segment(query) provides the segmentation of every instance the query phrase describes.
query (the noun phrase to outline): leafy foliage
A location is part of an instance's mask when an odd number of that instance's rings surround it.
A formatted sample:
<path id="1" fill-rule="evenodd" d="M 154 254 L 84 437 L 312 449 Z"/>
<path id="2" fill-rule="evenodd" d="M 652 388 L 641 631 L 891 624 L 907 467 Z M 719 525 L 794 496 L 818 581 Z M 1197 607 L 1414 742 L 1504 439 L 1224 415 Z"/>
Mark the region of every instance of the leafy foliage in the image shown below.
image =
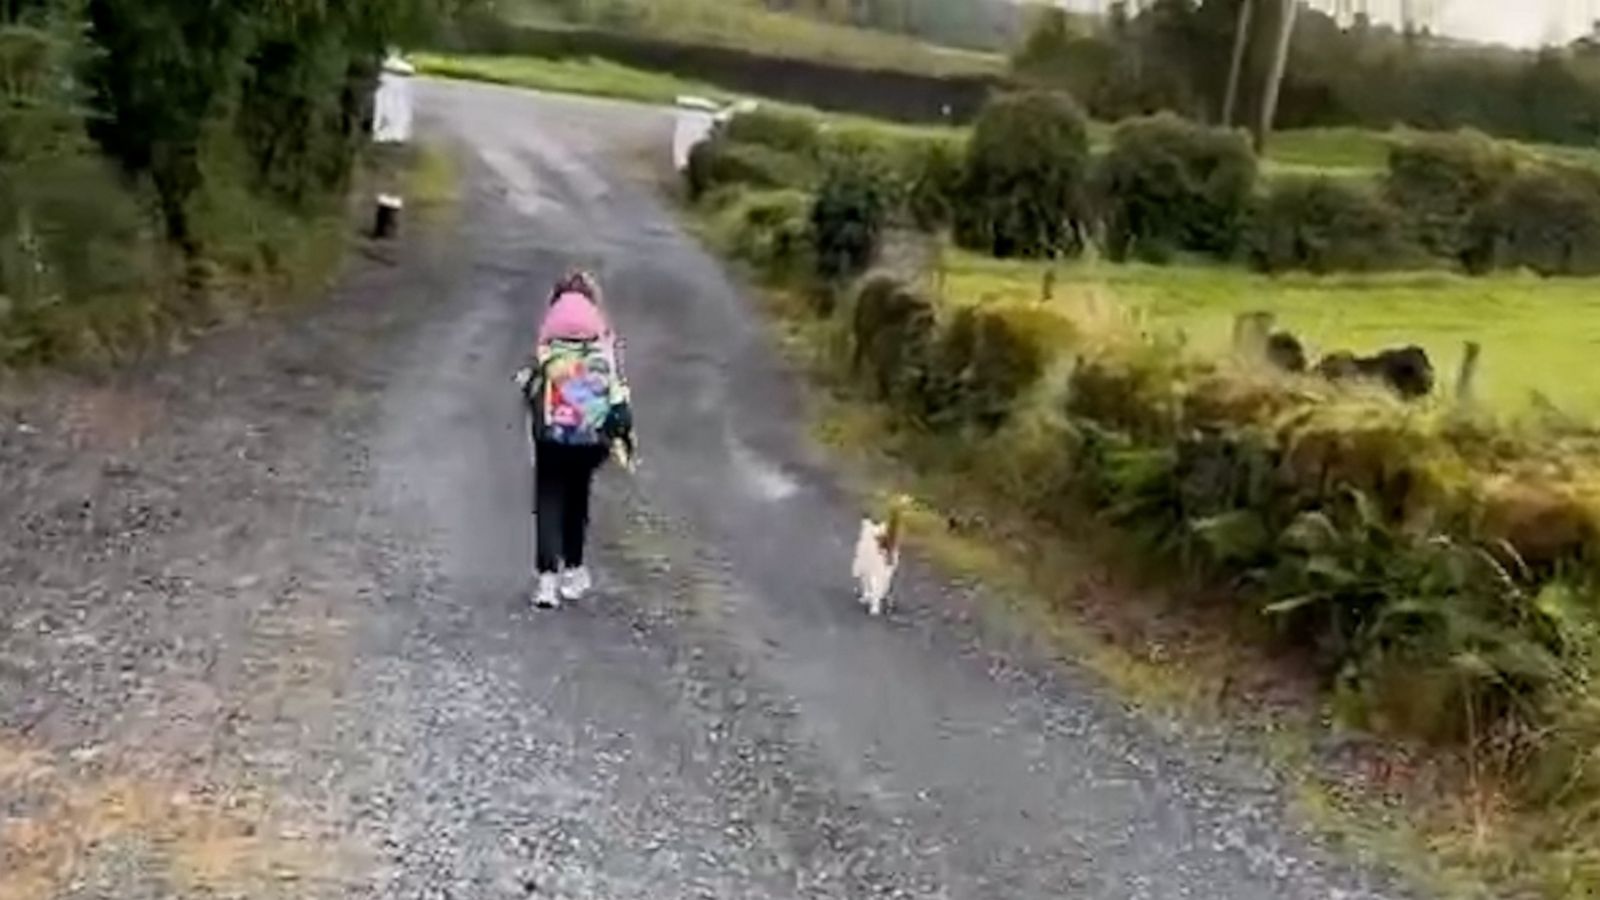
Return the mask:
<path id="1" fill-rule="evenodd" d="M 1250 227 L 1249 252 L 1252 264 L 1265 271 L 1306 270 L 1317 273 L 1352 270 L 1363 271 L 1403 268 L 1421 261 L 1421 256 L 1406 239 L 1400 213 L 1376 193 L 1362 186 L 1331 178 L 1299 178 L 1277 182 L 1257 205 Z"/>
<path id="2" fill-rule="evenodd" d="M 1040 257 L 1056 254 L 1075 254 L 1082 250 L 1089 170 L 1087 119 L 1069 95 L 1042 91 L 1032 91 L 997 98 L 985 109 L 976 124 L 968 145 L 961 199 L 955 214 L 955 237 L 963 246 L 1003 257 Z"/>
<path id="3" fill-rule="evenodd" d="M 1492 199 L 1515 172 L 1516 162 L 1506 148 L 1477 132 L 1424 135 L 1391 146 L 1385 189 L 1389 201 L 1405 215 L 1409 229 L 1422 249 L 1441 258 L 1459 260 L 1466 254 L 1471 238 L 1469 228 L 1477 211 Z"/>
<path id="4" fill-rule="evenodd" d="M 851 322 L 854 370 L 864 376 L 880 398 L 902 402 L 924 396 L 926 383 L 932 371 L 934 353 L 938 336 L 938 322 L 932 302 L 891 278 L 880 276 L 868 280 L 856 295 Z"/>
<path id="5" fill-rule="evenodd" d="M 741 185 L 759 189 L 808 186 L 815 178 L 815 164 L 798 156 L 761 144 L 738 143 L 724 137 L 700 143 L 691 151 L 686 177 L 691 198 L 697 199 L 722 186 Z"/>
<path id="6" fill-rule="evenodd" d="M 924 231 L 934 232 L 948 226 L 953 220 L 956 207 L 960 201 L 962 185 L 962 146 L 954 140 L 934 140 L 924 142 L 912 151 L 906 194 L 907 207 L 913 222 Z"/>
<path id="7" fill-rule="evenodd" d="M 1169 250 L 1182 250 L 1228 257 L 1239 243 L 1255 182 L 1257 165 L 1245 134 L 1206 128 L 1168 114 L 1125 122 L 1115 131 L 1111 148 L 1099 163 L 1096 186 L 1105 222 L 1108 248 L 1113 258 L 1160 255 Z"/>
<path id="8" fill-rule="evenodd" d="M 884 188 L 885 177 L 866 160 L 833 165 L 819 188 L 811 213 L 811 231 L 818 275 L 828 280 L 837 280 L 860 274 L 871 264 L 876 253 L 889 210 L 889 201 Z"/>
<path id="9" fill-rule="evenodd" d="M 55 359 L 82 351 L 109 358 L 124 338 L 134 343 L 153 337 L 167 320 L 205 316 L 206 277 L 243 259 L 250 261 L 231 273 L 255 277 L 276 266 L 315 229 L 304 227 L 342 195 L 366 129 L 370 99 L 382 54 L 395 37 L 422 32 L 434 16 L 455 10 L 458 0 L 354 0 L 350 3 L 190 0 L 14 0 L 0 9 L 0 334 L 0 361 Z M 170 290 L 171 273 L 187 273 L 185 291 Z M 166 266 L 168 243 L 186 266 Z M 179 293 L 188 303 L 166 303 Z"/>
<path id="10" fill-rule="evenodd" d="M 734 116 L 723 128 L 726 140 L 737 143 L 757 144 L 802 157 L 814 157 L 818 154 L 822 141 L 818 125 L 815 121 L 798 115 L 758 108 L 752 111 Z"/>
<path id="11" fill-rule="evenodd" d="M 734 256 L 752 265 L 764 276 L 775 279 L 810 277 L 815 268 L 810 219 L 813 203 L 812 195 L 797 190 L 748 191 L 730 201 L 717 215 L 719 235 Z"/>
<path id="12" fill-rule="evenodd" d="M 1478 209 L 1470 227 L 1470 244 L 1466 252 L 1468 264 L 1478 270 L 1493 268 L 1527 268 L 1544 275 L 1600 275 L 1600 174 L 1586 169 L 1548 165 L 1527 166 L 1504 184 L 1492 199 Z"/>
<path id="13" fill-rule="evenodd" d="M 1533 52 L 1455 44 L 1360 16 L 1346 24 L 1313 4 L 1297 16 L 1290 60 L 1277 114 L 1283 127 L 1356 125 L 1385 131 L 1397 123 L 1430 129 L 1474 128 L 1497 136 L 1593 147 L 1600 135 L 1600 67 L 1591 42 Z M 1107 27 L 1091 27 L 1058 10 L 1040 15 L 1012 62 L 1015 75 L 1030 83 L 1065 89 L 1082 98 L 1096 118 L 1112 121 L 1167 110 L 1201 121 L 1219 121 L 1223 109 L 1241 0 L 1156 0 L 1120 6 Z M 1281 23 L 1279 3 L 1254 4 L 1234 125 L 1259 117 L 1273 39 Z"/>

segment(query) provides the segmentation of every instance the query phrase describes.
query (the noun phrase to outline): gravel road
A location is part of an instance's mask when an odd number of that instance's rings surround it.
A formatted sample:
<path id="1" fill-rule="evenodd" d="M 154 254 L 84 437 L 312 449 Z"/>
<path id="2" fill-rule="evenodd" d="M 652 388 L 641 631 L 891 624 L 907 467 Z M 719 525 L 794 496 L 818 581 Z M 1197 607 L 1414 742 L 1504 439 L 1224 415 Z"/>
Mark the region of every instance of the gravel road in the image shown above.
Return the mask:
<path id="1" fill-rule="evenodd" d="M 854 605 L 846 578 L 857 513 L 837 471 L 806 438 L 797 394 L 749 300 L 637 177 L 639 148 L 667 149 L 672 121 L 662 110 L 422 81 L 422 131 L 459 150 L 464 191 L 458 216 L 357 257 L 326 302 L 208 337 L 184 354 L 93 381 L 54 376 L 9 388 L 0 408 L 0 899 L 220 897 L 545 898 L 1356 898 L 1400 896 L 1383 876 L 1342 859 L 1290 821 L 1280 787 L 1221 743 L 1182 736 L 1127 712 L 1085 673 L 1044 662 L 1025 639 L 979 615 L 984 599 L 912 559 L 903 570 L 895 615 L 869 622 Z M 645 456 L 637 476 L 604 475 L 597 503 L 597 595 L 555 614 L 527 610 L 531 482 L 510 373 L 529 341 L 545 286 L 573 262 L 597 269 L 627 344 Z"/>

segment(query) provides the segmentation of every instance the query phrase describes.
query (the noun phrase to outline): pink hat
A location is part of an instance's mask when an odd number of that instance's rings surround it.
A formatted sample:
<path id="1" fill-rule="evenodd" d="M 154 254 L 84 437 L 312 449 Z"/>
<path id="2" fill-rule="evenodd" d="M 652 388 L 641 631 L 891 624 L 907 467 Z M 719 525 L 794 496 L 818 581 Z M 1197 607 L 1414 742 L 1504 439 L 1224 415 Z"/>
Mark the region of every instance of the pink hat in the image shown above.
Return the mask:
<path id="1" fill-rule="evenodd" d="M 592 339 L 601 337 L 609 331 L 605 318 L 593 300 L 581 293 L 569 291 L 561 294 L 550 307 L 540 328 L 539 339 L 541 343 L 558 339 Z"/>

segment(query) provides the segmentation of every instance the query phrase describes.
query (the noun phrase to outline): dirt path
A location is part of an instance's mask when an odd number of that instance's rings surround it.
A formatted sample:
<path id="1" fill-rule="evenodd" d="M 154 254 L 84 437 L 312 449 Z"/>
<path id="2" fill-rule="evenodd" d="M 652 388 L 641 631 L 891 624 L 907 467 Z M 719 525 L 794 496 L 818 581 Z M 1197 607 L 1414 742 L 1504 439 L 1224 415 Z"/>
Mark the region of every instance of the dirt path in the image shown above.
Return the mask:
<path id="1" fill-rule="evenodd" d="M 652 143 L 665 151 L 671 122 L 657 110 L 425 82 L 425 131 L 461 142 L 466 184 L 458 227 L 408 239 L 392 261 L 360 260 L 326 306 L 206 340 L 194 353 L 97 385 L 51 380 L 0 406 L 0 899 L 189 897 L 598 898 L 908 897 L 1305 898 L 1397 896 L 1382 880 L 1336 859 L 1287 822 L 1278 788 L 1221 748 L 1178 742 L 1123 711 L 1083 674 L 1037 663 L 1023 640 L 974 626 L 979 599 L 913 561 L 902 575 L 900 610 L 887 622 L 864 621 L 844 579 L 856 515 L 827 462 L 806 442 L 793 382 L 774 361 L 755 311 L 619 160 Z M 607 477 L 597 515 L 598 596 L 575 608 L 537 616 L 526 609 L 530 480 L 509 373 L 531 336 L 535 302 L 559 269 L 577 261 L 599 269 L 626 338 L 646 456 L 637 478 Z"/>

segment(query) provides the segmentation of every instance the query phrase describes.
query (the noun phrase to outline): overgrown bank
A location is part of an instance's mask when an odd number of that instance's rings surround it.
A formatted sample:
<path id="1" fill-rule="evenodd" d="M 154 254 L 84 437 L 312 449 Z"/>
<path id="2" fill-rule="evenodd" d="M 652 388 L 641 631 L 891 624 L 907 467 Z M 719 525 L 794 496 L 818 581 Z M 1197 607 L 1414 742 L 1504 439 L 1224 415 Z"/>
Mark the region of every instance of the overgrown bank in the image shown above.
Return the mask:
<path id="1" fill-rule="evenodd" d="M 1057 153 L 1042 178 L 1019 162 L 1018 146 L 1063 138 L 1038 132 L 1041 116 L 1019 117 L 1028 135 L 982 147 L 838 143 L 770 115 L 737 119 L 690 167 L 689 190 L 715 242 L 784 290 L 812 298 L 803 308 L 822 364 L 890 415 L 901 438 L 923 448 L 922 463 L 973 481 L 1008 515 L 1065 541 L 1086 514 L 1116 526 L 1153 558 L 1181 561 L 1181 569 L 1219 589 L 1319 673 L 1329 711 L 1339 724 L 1464 754 L 1468 772 L 1476 840 L 1463 859 L 1502 890 L 1526 889 L 1552 896 L 1586 896 L 1600 885 L 1600 848 L 1592 837 L 1600 807 L 1600 702 L 1593 685 L 1600 647 L 1594 562 L 1600 543 L 1600 448 L 1586 429 L 1514 427 L 1440 400 L 1410 406 L 1380 391 L 1284 375 L 1251 358 L 1209 354 L 1141 328 L 1111 299 L 1079 287 L 1042 301 L 945 296 L 937 272 L 859 277 L 882 252 L 884 233 L 916 222 L 964 224 L 994 250 L 996 235 L 1060 250 L 1103 241 L 1067 213 L 1095 187 Z M 1122 199 L 1120 228 L 1192 246 L 1259 227 L 1226 214 L 1238 185 L 1213 178 L 1164 206 L 1190 211 L 1175 224 Z M 937 189 L 981 176 L 988 206 Z"/>
<path id="2" fill-rule="evenodd" d="M 366 142 L 380 64 L 391 39 L 414 31 L 440 11 L 427 1 L 312 7 L 276 4 L 197 4 L 175 0 L 25 0 L 7 4 L 0 22 L 0 366 L 120 358 L 182 329 L 312 284 L 336 262 L 345 222 L 344 202 Z"/>

